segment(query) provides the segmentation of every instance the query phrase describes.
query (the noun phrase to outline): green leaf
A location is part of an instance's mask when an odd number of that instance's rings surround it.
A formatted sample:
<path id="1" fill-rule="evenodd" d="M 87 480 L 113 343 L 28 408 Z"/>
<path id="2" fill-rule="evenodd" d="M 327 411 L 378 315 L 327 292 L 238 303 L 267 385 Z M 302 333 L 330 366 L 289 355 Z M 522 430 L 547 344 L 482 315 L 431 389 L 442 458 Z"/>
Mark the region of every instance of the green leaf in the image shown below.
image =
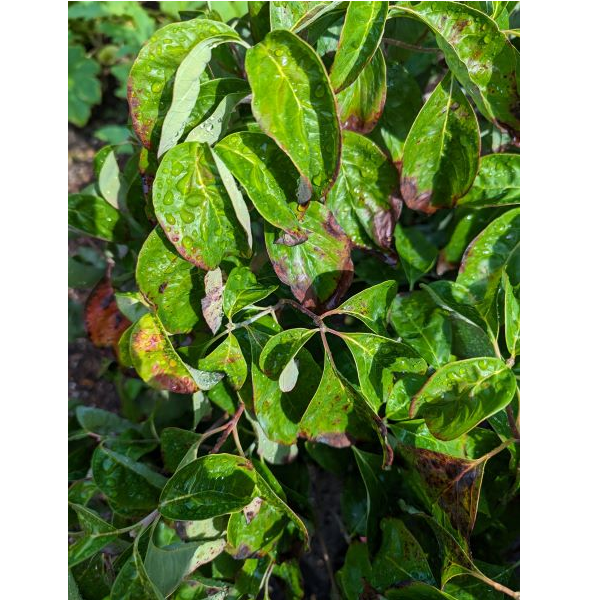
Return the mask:
<path id="1" fill-rule="evenodd" d="M 384 110 L 386 102 L 386 65 L 382 50 L 378 49 L 371 60 L 363 69 L 353 83 L 336 95 L 339 116 L 343 129 L 365 134 L 371 132 L 375 127 Z"/>
<path id="2" fill-rule="evenodd" d="M 397 341 L 368 333 L 345 333 L 339 334 L 346 343 L 353 356 L 357 370 L 362 393 L 371 406 L 374 412 L 378 412 L 380 406 L 390 397 L 394 383 L 394 373 L 425 373 L 427 369 L 427 363 L 410 347 Z"/>
<path id="3" fill-rule="evenodd" d="M 269 463 L 277 465 L 287 464 L 295 460 L 298 454 L 298 448 L 296 444 L 292 443 L 291 445 L 281 444 L 268 438 L 264 430 L 259 422 L 252 414 L 247 412 L 246 417 L 252 424 L 257 440 L 257 455 Z M 257 407 L 258 403 L 256 394 L 254 394 L 254 399 L 255 410 L 258 411 Z M 269 397 L 269 401 L 274 400 L 277 393 L 275 390 L 273 395 Z M 268 415 L 270 416 L 276 411 L 269 411 Z M 294 441 L 296 436 L 294 431 Z"/>
<path id="4" fill-rule="evenodd" d="M 456 600 L 456 598 L 444 592 L 433 586 L 422 582 L 414 581 L 409 583 L 401 588 L 393 588 L 386 591 L 384 596 L 388 600 Z"/>
<path id="5" fill-rule="evenodd" d="M 383 535 L 383 540 L 380 548 L 372 564 L 372 574 L 370 580 L 377 589 L 384 589 L 397 583 L 414 580 L 435 584 L 435 580 L 432 573 L 425 553 L 415 538 L 403 522 L 399 519 L 387 518 L 381 521 L 381 528 Z"/>
<path id="6" fill-rule="evenodd" d="M 250 462 L 238 456 L 226 454 L 215 454 L 201 457 L 179 469 L 167 483 L 160 497 L 159 511 L 166 518 L 180 520 L 202 520 L 242 510 L 255 496 L 256 474 Z"/>
<path id="7" fill-rule="evenodd" d="M 325 3 L 312 1 L 273 1 L 269 3 L 271 29 L 287 29 L 292 30 L 295 26 L 303 17 L 316 8 L 319 8 Z"/>
<path id="8" fill-rule="evenodd" d="M 142 296 L 139 292 L 115 292 L 115 299 L 118 309 L 129 321 L 134 322 L 138 320 L 142 316 L 148 312 L 148 308 Z"/>
<path id="9" fill-rule="evenodd" d="M 498 126 L 518 135 L 519 127 L 519 75 L 518 70 L 519 54 L 509 40 L 499 29 L 496 23 L 485 14 L 462 3 L 450 2 L 420 2 L 417 6 L 398 5 L 391 8 L 389 16 L 409 16 L 419 19 L 431 28 L 453 74 L 473 99 L 481 113 Z"/>
<path id="10" fill-rule="evenodd" d="M 507 348 L 511 356 L 514 357 L 520 354 L 520 305 L 515 295 L 514 290 L 505 271 L 502 276 L 502 283 L 504 290 L 504 311 L 505 337 Z"/>
<path id="11" fill-rule="evenodd" d="M 234 29 L 217 21 L 204 20 L 197 23 L 207 29 L 204 37 L 198 41 L 183 59 L 177 68 L 173 84 L 172 99 L 169 109 L 164 118 L 158 150 L 159 157 L 171 148 L 176 145 L 184 132 L 186 124 L 191 116 L 200 91 L 200 76 L 205 70 L 211 58 L 212 49 L 221 44 L 228 42 L 234 42 L 245 44 Z"/>
<path id="12" fill-rule="evenodd" d="M 364 543 L 353 541 L 346 552 L 344 566 L 337 574 L 337 578 L 340 586 L 346 598 L 359 598 L 362 593 L 367 591 L 365 588 L 371 576 L 371 566 L 369 558 L 368 546 Z"/>
<path id="13" fill-rule="evenodd" d="M 396 165 L 400 165 L 402 160 L 404 145 L 412 125 L 421 109 L 422 103 L 421 91 L 416 81 L 403 64 L 387 61 L 387 90 L 384 108 L 376 127 L 370 137 L 384 149 Z"/>
<path id="14" fill-rule="evenodd" d="M 85 431 L 104 436 L 115 435 L 133 429 L 138 429 L 138 426 L 127 420 L 113 413 L 99 408 L 84 406 L 78 406 L 75 411 L 78 422 Z"/>
<path id="15" fill-rule="evenodd" d="M 188 333 L 200 319 L 200 304 L 203 292 L 202 275 L 196 267 L 179 256 L 160 227 L 156 227 L 150 234 L 140 250 L 136 267 L 136 280 L 140 291 L 148 302 L 156 309 L 156 314 L 169 333 Z"/>
<path id="16" fill-rule="evenodd" d="M 336 111 L 335 100 L 326 72 L 318 56 L 308 44 L 289 31 L 279 30 L 268 33 L 263 40 L 246 53 L 245 67 L 252 90 L 252 111 L 262 130 L 274 139 L 290 158 L 302 176 L 298 194 L 298 202 L 304 205 L 312 196 L 315 200 L 324 197 L 333 184 L 339 167 L 341 144 L 340 127 Z"/>
<path id="17" fill-rule="evenodd" d="M 104 446 L 98 446 L 94 452 L 91 465 L 94 482 L 116 508 L 130 509 L 138 511 L 151 510 L 156 508 L 160 492 L 167 481 L 164 477 L 144 464 L 136 461 L 122 454 L 116 453 Z"/>
<path id="18" fill-rule="evenodd" d="M 167 113 L 171 107 L 177 70 L 186 58 L 200 43 L 213 36 L 232 31 L 226 24 L 200 18 L 167 25 L 156 32 L 141 49 L 130 72 L 128 87 L 128 97 L 133 127 L 142 144 L 149 149 L 158 147 L 161 129 Z M 198 95 L 197 91 L 192 100 L 195 104 Z M 190 117 L 191 111 L 185 117 Z"/>
<path id="19" fill-rule="evenodd" d="M 410 417 L 419 416 L 424 418 L 431 433 L 439 439 L 446 440 L 455 439 L 509 404 L 515 392 L 516 382 L 514 375 L 502 360 L 495 358 L 478 358 L 451 363 L 437 370 L 413 400 L 410 413 Z"/>
<path id="20" fill-rule="evenodd" d="M 398 285 L 396 281 L 389 280 L 370 287 L 356 294 L 347 300 L 335 310 L 332 314 L 338 313 L 350 315 L 360 320 L 375 333 L 383 336 L 387 336 L 386 326 L 388 310 L 396 294 Z"/>
<path id="21" fill-rule="evenodd" d="M 479 208 L 520 204 L 520 156 L 515 154 L 489 154 L 481 158 L 478 172 L 472 186 L 467 194 L 458 201 L 458 205 L 465 205 L 469 208 Z"/>
<path id="22" fill-rule="evenodd" d="M 248 250 L 247 235 L 239 221 L 233 204 L 222 181 L 219 170 L 208 145 L 195 142 L 186 142 L 171 149 L 164 155 L 157 172 L 153 188 L 153 199 L 156 216 L 167 236 L 184 259 L 207 271 L 216 268 L 224 257 L 245 255 Z"/>
<path id="23" fill-rule="evenodd" d="M 83 532 L 83 536 L 77 539 L 74 543 L 69 546 L 68 556 L 69 568 L 80 563 L 94 555 L 107 545 L 118 538 L 119 532 L 113 526 L 102 519 L 93 511 L 83 506 L 70 503 L 70 506 L 76 513 Z"/>
<path id="24" fill-rule="evenodd" d="M 258 44 L 270 30 L 270 6 L 274 3 L 265 1 L 251 1 L 248 2 L 248 10 L 250 22 L 250 28 L 254 42 Z"/>
<path id="25" fill-rule="evenodd" d="M 362 248 L 370 248 L 374 246 L 389 250 L 391 245 L 393 229 L 400 213 L 401 204 L 398 195 L 398 175 L 396 170 L 373 141 L 359 134 L 349 131 L 343 131 L 343 142 L 340 172 L 334 185 L 327 197 L 327 205 L 332 211 L 336 219 L 355 245 Z"/>
<path id="26" fill-rule="evenodd" d="M 123 242 L 128 240 L 127 227 L 119 212 L 105 200 L 98 196 L 87 194 L 70 194 L 68 200 L 68 223 L 71 228 L 82 233 L 110 242 Z"/>
<path id="27" fill-rule="evenodd" d="M 405 296 L 398 296 L 392 305 L 390 316 L 390 321 L 394 329 L 404 343 L 410 346 L 422 356 L 428 364 L 437 368 L 448 362 L 451 356 L 452 330 L 450 321 L 441 309 L 437 308 L 426 292 L 418 291 Z"/>
<path id="28" fill-rule="evenodd" d="M 175 472 L 183 459 L 191 448 L 197 444 L 201 436 L 195 432 L 173 427 L 166 427 L 161 431 L 160 436 L 161 453 L 165 467 L 171 473 Z"/>
<path id="29" fill-rule="evenodd" d="M 260 355 L 259 364 L 261 370 L 271 379 L 278 378 L 288 363 L 297 355 L 299 351 L 318 330 L 316 329 L 295 328 L 286 330 L 271 337 L 264 346 Z"/>
<path id="30" fill-rule="evenodd" d="M 225 549 L 226 540 L 222 539 L 172 544 L 165 547 L 157 546 L 154 540 L 155 536 L 154 530 L 150 535 L 148 547 L 144 561 L 144 565 L 147 575 L 165 598 L 174 592 L 185 577 L 194 571 L 201 565 L 211 561 Z"/>
<path id="31" fill-rule="evenodd" d="M 243 385 L 247 376 L 247 366 L 238 341 L 236 337 L 230 332 L 224 341 L 210 354 L 198 362 L 198 369 L 210 373 L 221 372 L 225 374 L 230 384 L 234 390 L 239 390 Z"/>
<path id="32" fill-rule="evenodd" d="M 162 594 L 149 577 L 138 549 L 139 534 L 136 538 L 133 549 L 133 554 L 119 572 L 111 590 L 111 598 L 127 600 L 165 600 Z"/>
<path id="33" fill-rule="evenodd" d="M 267 297 L 277 289 L 277 285 L 271 286 L 266 286 L 259 283 L 254 274 L 248 267 L 235 267 L 228 275 L 223 294 L 223 311 L 230 321 L 234 315 L 245 308 Z"/>
<path id="34" fill-rule="evenodd" d="M 79 127 L 84 127 L 88 122 L 91 112 L 91 107 L 101 102 L 101 86 L 97 76 L 100 71 L 100 65 L 94 60 L 86 56 L 85 48 L 78 45 L 69 45 L 68 50 L 68 121 Z"/>
<path id="35" fill-rule="evenodd" d="M 478 310 L 493 330 L 497 327 L 497 296 L 502 276 L 503 270 L 506 269 L 511 278 L 518 281 L 520 230 L 520 209 L 516 208 L 505 213 L 496 219 L 481 232 L 470 244 L 463 257 L 456 283 L 464 287 L 468 292 L 472 303 L 476 304 Z"/>
<path id="36" fill-rule="evenodd" d="M 199 389 L 209 389 L 221 380 L 222 375 L 195 372 L 185 365 L 174 349 L 162 325 L 157 317 L 147 313 L 134 325 L 131 333 L 130 352 L 132 360 L 137 372 L 144 381 L 156 389 L 165 389 L 173 393 L 188 394 L 194 393 Z"/>
<path id="37" fill-rule="evenodd" d="M 459 83 L 449 72 L 435 89 L 421 110 L 413 124 L 406 140 L 402 161 L 401 188 L 402 196 L 409 208 L 431 214 L 440 209 L 452 207 L 469 190 L 477 172 L 480 149 L 479 129 L 475 113 L 460 89 Z"/>
<path id="38" fill-rule="evenodd" d="M 116 209 L 120 209 L 124 202 L 124 200 L 121 188 L 124 184 L 117 161 L 115 152 L 112 146 L 105 146 L 96 155 L 94 159 L 94 167 L 98 188 L 101 194 L 107 202 Z"/>
<path id="39" fill-rule="evenodd" d="M 388 2 L 355 2 L 349 4 L 338 47 L 330 74 L 332 86 L 336 92 L 343 90 L 356 80 L 362 70 L 371 60 L 379 45 L 382 38 L 388 11 Z"/>
<path id="40" fill-rule="evenodd" d="M 418 280 L 433 268 L 437 260 L 438 250 L 417 228 L 413 227 L 404 228 L 398 223 L 394 231 L 395 245 L 400 261 L 410 285 L 411 291 Z"/>
<path id="41" fill-rule="evenodd" d="M 272 550 L 277 543 L 286 524 L 287 520 L 283 514 L 268 503 L 257 497 L 256 508 L 251 512 L 246 510 L 230 515 L 227 531 L 228 552 L 236 559 L 241 560 L 262 557 Z"/>

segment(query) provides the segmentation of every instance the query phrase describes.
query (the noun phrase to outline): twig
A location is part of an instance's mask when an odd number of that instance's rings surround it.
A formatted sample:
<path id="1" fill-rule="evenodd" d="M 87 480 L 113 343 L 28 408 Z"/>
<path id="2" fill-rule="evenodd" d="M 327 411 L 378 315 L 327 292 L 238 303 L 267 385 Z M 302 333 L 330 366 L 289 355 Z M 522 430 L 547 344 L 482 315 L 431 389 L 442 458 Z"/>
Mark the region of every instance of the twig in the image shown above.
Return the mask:
<path id="1" fill-rule="evenodd" d="M 520 432 L 514 417 L 514 414 L 511 406 L 509 404 L 506 408 L 506 411 L 509 424 L 514 437 L 517 439 L 520 439 Z"/>
<path id="2" fill-rule="evenodd" d="M 496 590 L 505 594 L 517 600 L 521 599 L 520 598 L 520 592 L 514 591 L 495 581 L 482 574 L 475 571 L 470 571 L 470 574 L 474 577 L 481 580 L 488 585 Z"/>
<path id="3" fill-rule="evenodd" d="M 224 431 L 213 448 L 208 454 L 214 454 L 218 452 L 229 436 L 231 432 L 235 429 L 238 422 L 244 409 L 243 402 L 238 407 L 232 418 L 223 428 Z M 241 453 L 244 457 L 243 449 Z"/>
<path id="4" fill-rule="evenodd" d="M 390 45 L 400 47 L 404 49 L 410 50 L 418 52 L 429 53 L 435 53 L 442 52 L 437 48 L 432 48 L 421 46 L 415 45 L 397 40 L 389 38 L 383 38 L 382 41 Z"/>

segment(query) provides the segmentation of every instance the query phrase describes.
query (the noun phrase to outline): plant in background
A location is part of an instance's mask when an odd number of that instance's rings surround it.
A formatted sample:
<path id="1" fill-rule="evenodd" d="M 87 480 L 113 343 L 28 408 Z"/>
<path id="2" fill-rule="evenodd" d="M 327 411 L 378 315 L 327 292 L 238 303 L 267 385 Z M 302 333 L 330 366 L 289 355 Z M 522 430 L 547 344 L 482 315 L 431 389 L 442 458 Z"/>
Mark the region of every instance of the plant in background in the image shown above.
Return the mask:
<path id="1" fill-rule="evenodd" d="M 514 545 L 518 538 L 519 442 L 519 104 L 518 3 L 506 2 L 248 2 L 248 13 L 226 23 L 214 8 L 205 13 L 183 12 L 181 21 L 159 28 L 142 47 L 129 73 L 128 96 L 135 150 L 122 169 L 111 145 L 96 156 L 97 183 L 69 198 L 70 229 L 105 241 L 106 270 L 88 297 L 84 318 L 92 342 L 113 349 L 116 363 L 109 370 L 122 400 L 121 416 L 71 402 L 69 426 L 69 581 L 74 598 L 302 598 L 311 581 L 302 558 L 312 544 L 324 544 L 318 506 L 311 491 L 311 472 L 329 470 L 343 480 L 341 527 L 348 545 L 344 557 L 325 557 L 332 598 L 469 599 L 519 597 Z M 76 267 L 99 276 L 103 264 L 90 258 Z"/>

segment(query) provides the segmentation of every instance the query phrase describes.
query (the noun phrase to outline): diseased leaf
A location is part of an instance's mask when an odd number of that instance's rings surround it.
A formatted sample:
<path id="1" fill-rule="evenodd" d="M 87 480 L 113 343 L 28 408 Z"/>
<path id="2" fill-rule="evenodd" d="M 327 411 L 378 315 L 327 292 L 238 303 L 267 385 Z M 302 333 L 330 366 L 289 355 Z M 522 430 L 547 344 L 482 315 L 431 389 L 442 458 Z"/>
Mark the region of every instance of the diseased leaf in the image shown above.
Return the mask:
<path id="1" fill-rule="evenodd" d="M 299 351 L 317 331 L 316 329 L 295 328 L 286 330 L 271 337 L 264 346 L 260 355 L 259 364 L 262 371 L 269 377 L 273 379 L 278 378 L 288 363 L 296 356 Z"/>
<path id="2" fill-rule="evenodd" d="M 374 412 L 378 412 L 380 406 L 390 397 L 394 384 L 394 374 L 405 373 L 413 373 L 424 374 L 427 369 L 427 364 L 412 348 L 400 342 L 368 333 L 345 333 L 339 335 L 344 339 L 353 356 L 357 368 L 361 391 L 371 406 Z"/>
<path id="3" fill-rule="evenodd" d="M 469 208 L 478 208 L 519 204 L 520 200 L 520 156 L 515 154 L 489 154 L 481 158 L 478 172 L 472 186 L 467 194 L 458 201 L 458 205 L 464 205 Z"/>
<path id="4" fill-rule="evenodd" d="M 339 168 L 341 144 L 340 126 L 337 115 L 334 96 L 327 75 L 319 58 L 312 48 L 297 36 L 289 31 L 278 30 L 268 33 L 263 40 L 247 52 L 245 66 L 253 93 L 252 102 L 252 111 L 262 130 L 274 139 L 291 159 L 302 177 L 298 198 L 300 204 L 306 203 L 311 197 L 316 200 L 325 196 L 333 184 Z M 272 101 L 274 97 L 278 98 L 276 104 Z"/>
<path id="5" fill-rule="evenodd" d="M 364 68 L 371 60 L 378 47 L 383 35 L 388 9 L 388 2 L 351 2 L 348 7 L 335 58 L 330 73 L 331 83 L 336 93 L 344 89 L 354 82 Z"/>
<path id="6" fill-rule="evenodd" d="M 206 295 L 201 301 L 202 312 L 205 320 L 213 334 L 217 333 L 221 326 L 223 314 L 223 294 L 224 288 L 221 269 L 217 268 L 207 272 L 204 278 L 204 284 Z"/>
<path id="7" fill-rule="evenodd" d="M 437 368 L 450 361 L 452 340 L 452 332 L 451 323 L 442 310 L 437 307 L 425 291 L 418 291 L 406 296 L 398 296 L 392 305 L 390 316 L 390 322 L 404 343 L 410 346 L 422 356 L 428 364 Z"/>
<path id="8" fill-rule="evenodd" d="M 204 289 L 201 272 L 189 262 L 180 257 L 171 244 L 160 227 L 156 227 L 147 238 L 139 253 L 136 268 L 136 280 L 140 291 L 148 302 L 156 309 L 156 313 L 167 331 L 171 333 L 188 333 L 200 319 L 200 305 Z"/>
<path id="9" fill-rule="evenodd" d="M 486 15 L 461 3 L 451 2 L 421 2 L 418 6 L 398 5 L 391 8 L 389 16 L 409 16 L 419 19 L 430 27 L 436 36 L 436 40 L 453 74 L 467 91 L 483 115 L 497 125 L 518 136 L 519 128 L 519 74 L 518 70 L 519 54 L 495 22 Z"/>
<path id="10" fill-rule="evenodd" d="M 400 261 L 410 285 L 411 291 L 414 285 L 422 276 L 430 271 L 435 264 L 439 250 L 415 227 L 408 228 L 404 228 L 399 224 L 397 224 L 394 233 L 395 241 L 395 245 Z"/>
<path id="11" fill-rule="evenodd" d="M 68 225 L 74 230 L 99 239 L 111 242 L 122 242 L 127 240 L 128 234 L 127 227 L 119 212 L 105 200 L 101 197 L 89 194 L 70 194 L 68 200 Z"/>
<path id="12" fill-rule="evenodd" d="M 436 371 L 421 390 L 413 399 L 410 412 L 411 417 L 419 416 L 424 418 L 431 433 L 440 440 L 451 440 L 470 430 L 483 420 L 502 409 L 510 403 L 515 392 L 516 382 L 514 375 L 502 360 L 495 358 L 480 358 L 453 362 Z"/>
<path id="13" fill-rule="evenodd" d="M 205 372 L 215 373 L 224 372 L 233 390 L 239 390 L 245 382 L 247 374 L 247 366 L 239 344 L 233 333 L 229 333 L 224 341 L 210 354 L 198 362 L 198 369 Z"/>
<path id="14" fill-rule="evenodd" d="M 160 498 L 159 511 L 164 517 L 179 520 L 202 520 L 242 510 L 255 496 L 256 474 L 250 462 L 238 456 L 226 454 L 202 456 L 181 468 L 167 483 L 163 490 Z"/>
<path id="15" fill-rule="evenodd" d="M 379 247 L 385 249 L 391 248 L 393 228 L 400 214 L 401 205 L 398 195 L 397 171 L 380 150 L 375 143 L 360 134 L 344 130 L 343 139 L 342 158 L 338 177 L 331 191 L 327 197 L 327 205 L 332 211 L 337 221 L 356 246 L 363 248 Z"/>
<path id="16" fill-rule="evenodd" d="M 76 513 L 83 532 L 82 536 L 69 546 L 68 557 L 69 567 L 75 566 L 94 555 L 107 545 L 117 539 L 119 534 L 115 527 L 105 521 L 101 518 L 93 511 L 81 505 L 70 503 L 69 505 Z"/>
<path id="17" fill-rule="evenodd" d="M 389 280 L 370 287 L 356 294 L 347 300 L 336 309 L 332 314 L 338 313 L 350 315 L 359 319 L 374 332 L 379 335 L 387 336 L 386 326 L 388 310 L 397 292 L 397 282 Z"/>
<path id="18" fill-rule="evenodd" d="M 345 89 L 337 94 L 338 113 L 343 129 L 365 134 L 373 130 L 381 116 L 386 102 L 386 65 L 382 50 L 378 49 L 371 60 L 362 70 L 354 82 Z"/>
<path id="19" fill-rule="evenodd" d="M 209 146 L 196 142 L 186 142 L 171 149 L 164 155 L 157 172 L 153 188 L 153 199 L 156 216 L 162 228 L 181 256 L 195 265 L 207 271 L 216 268 L 224 257 L 244 255 L 248 249 L 247 235 L 239 221 L 236 211 L 224 185 Z"/>
<path id="20" fill-rule="evenodd" d="M 383 535 L 383 540 L 380 548 L 372 564 L 372 573 L 370 581 L 379 590 L 412 580 L 420 581 L 431 584 L 436 584 L 425 553 L 415 538 L 403 522 L 399 519 L 387 518 L 381 521 L 381 528 Z"/>
<path id="21" fill-rule="evenodd" d="M 410 208 L 431 214 L 440 209 L 452 207 L 469 190 L 477 172 L 480 149 L 479 127 L 473 110 L 462 92 L 456 80 L 449 72 L 435 89 L 419 113 L 410 130 L 404 147 L 401 176 L 401 196 Z"/>
<path id="22" fill-rule="evenodd" d="M 223 294 L 223 309 L 226 316 L 231 320 L 234 315 L 248 306 L 264 299 L 276 290 L 278 286 L 264 286 L 258 282 L 253 272 L 248 267 L 235 267 L 228 275 Z"/>
<path id="23" fill-rule="evenodd" d="M 122 454 L 116 453 L 104 446 L 98 446 L 94 452 L 91 465 L 94 482 L 112 504 L 117 508 L 134 510 L 139 512 L 152 510 L 156 507 L 160 492 L 167 481 L 164 477 L 144 464 L 136 461 Z"/>
<path id="24" fill-rule="evenodd" d="M 205 20 L 200 22 L 205 27 L 209 25 L 206 35 L 198 41 L 180 63 L 175 74 L 173 84 L 171 104 L 164 118 L 157 152 L 159 157 L 172 147 L 176 145 L 183 133 L 187 122 L 192 113 L 200 91 L 200 77 L 210 61 L 213 48 L 223 43 L 230 42 L 244 43 L 235 30 L 223 23 Z"/>
<path id="25" fill-rule="evenodd" d="M 85 323 L 88 334 L 93 344 L 98 347 L 112 347 L 117 354 L 117 345 L 123 333 L 131 324 L 129 320 L 124 317 L 118 309 L 112 285 L 109 279 L 105 276 L 93 289 L 87 299 L 85 306 Z"/>

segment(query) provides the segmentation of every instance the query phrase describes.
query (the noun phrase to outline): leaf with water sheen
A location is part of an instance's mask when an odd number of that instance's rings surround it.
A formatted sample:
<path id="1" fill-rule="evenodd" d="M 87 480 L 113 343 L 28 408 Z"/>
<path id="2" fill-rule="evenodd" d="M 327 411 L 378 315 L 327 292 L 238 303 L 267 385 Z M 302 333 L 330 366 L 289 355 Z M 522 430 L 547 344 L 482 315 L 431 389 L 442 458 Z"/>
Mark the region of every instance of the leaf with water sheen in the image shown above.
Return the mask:
<path id="1" fill-rule="evenodd" d="M 140 250 L 136 267 L 136 280 L 140 291 L 146 299 L 156 310 L 157 315 L 168 332 L 172 333 L 188 333 L 200 319 L 200 304 L 204 289 L 201 272 L 193 265 L 182 258 L 173 247 L 160 227 L 156 227 L 150 234 Z"/>
<path id="2" fill-rule="evenodd" d="M 128 239 L 127 227 L 120 213 L 103 198 L 89 194 L 70 194 L 68 198 L 68 223 L 71 228 L 79 232 L 110 242 L 124 242 Z"/>
<path id="3" fill-rule="evenodd" d="M 180 520 L 202 520 L 242 510 L 255 496 L 256 474 L 250 462 L 238 456 L 226 454 L 216 454 L 201 457 L 179 469 L 167 483 L 163 490 L 160 498 L 159 511 L 166 518 Z"/>
<path id="4" fill-rule="evenodd" d="M 410 346 L 391 339 L 368 333 L 342 333 L 341 335 L 351 352 L 355 362 L 362 392 L 374 411 L 378 412 L 380 406 L 390 397 L 394 384 L 394 373 L 413 373 L 424 374 L 427 369 L 427 364 Z"/>
<path id="5" fill-rule="evenodd" d="M 382 114 L 386 100 L 386 65 L 382 50 L 378 49 L 372 59 L 362 70 L 356 80 L 345 89 L 336 95 L 339 116 L 343 129 L 365 134 L 373 130 Z"/>
<path id="6" fill-rule="evenodd" d="M 228 275 L 223 294 L 223 309 L 226 316 L 231 320 L 234 315 L 245 308 L 267 297 L 277 289 L 277 286 L 264 286 L 258 282 L 253 272 L 248 267 L 235 267 Z"/>
<path id="7" fill-rule="evenodd" d="M 332 86 L 337 93 L 353 83 L 365 67 L 371 60 L 378 47 L 382 38 L 388 11 L 388 2 L 355 2 L 349 4 L 335 57 L 330 74 Z"/>
<path id="8" fill-rule="evenodd" d="M 469 192 L 458 201 L 457 205 L 471 208 L 477 208 L 520 204 L 520 156 L 516 154 L 489 154 L 481 158 L 478 172 Z"/>
<path id="9" fill-rule="evenodd" d="M 451 363 L 436 371 L 412 401 L 410 415 L 424 418 L 431 433 L 436 437 L 443 440 L 452 440 L 473 428 L 480 422 L 507 406 L 512 399 L 516 388 L 515 376 L 502 360 L 495 358 L 476 358 Z"/>
<path id="10" fill-rule="evenodd" d="M 339 174 L 335 183 L 327 197 L 327 205 L 332 211 L 337 221 L 356 246 L 363 248 L 379 247 L 385 249 L 390 249 L 394 225 L 398 218 L 401 206 L 398 196 L 398 175 L 396 170 L 376 144 L 366 137 L 350 131 L 343 131 L 343 139 L 342 156 Z"/>
<path id="11" fill-rule="evenodd" d="M 519 55 L 517 51 L 507 38 L 499 29 L 497 24 L 485 14 L 462 3 L 439 1 L 426 1 L 414 6 L 402 5 L 391 7 L 389 17 L 405 16 L 419 19 L 431 28 L 453 74 L 467 91 L 483 115 L 499 126 L 518 136 L 519 128 L 519 75 L 518 71 Z"/>
<path id="12" fill-rule="evenodd" d="M 76 539 L 74 543 L 69 546 L 68 556 L 69 568 L 82 562 L 97 553 L 104 547 L 118 538 L 118 532 L 113 526 L 102 519 L 93 511 L 83 506 L 70 503 L 70 506 L 76 513 L 83 532 L 83 536 Z"/>
<path id="13" fill-rule="evenodd" d="M 169 239 L 183 258 L 207 271 L 216 268 L 224 257 L 245 255 L 248 250 L 247 234 L 238 219 L 236 211 L 223 182 L 219 170 L 208 145 L 195 142 L 187 142 L 174 147 L 165 154 L 158 169 L 153 188 L 153 200 L 156 217 Z"/>
<path id="14" fill-rule="evenodd" d="M 269 33 L 265 38 L 246 53 L 245 67 L 253 93 L 252 102 L 252 111 L 262 130 L 274 139 L 290 158 L 302 176 L 308 197 L 300 196 L 299 200 L 302 205 L 311 197 L 317 199 L 324 197 L 333 184 L 339 168 L 341 144 L 340 127 L 335 104 L 335 99 L 324 67 L 314 50 L 296 35 L 288 31 L 278 30 Z"/>
<path id="15" fill-rule="evenodd" d="M 242 387 L 246 379 L 247 373 L 247 365 L 236 337 L 230 332 L 224 341 L 206 357 L 202 359 L 198 362 L 198 368 L 202 371 L 211 373 L 218 372 L 224 373 L 233 389 L 238 390 Z"/>
<path id="16" fill-rule="evenodd" d="M 429 272 L 435 264 L 438 254 L 438 248 L 430 242 L 424 234 L 414 227 L 403 228 L 400 224 L 397 224 L 394 233 L 395 241 L 395 245 L 400 261 L 410 285 L 411 291 L 416 282 L 425 274 Z"/>
<path id="17" fill-rule="evenodd" d="M 386 326 L 388 310 L 396 294 L 398 285 L 396 281 L 390 280 L 377 284 L 359 292 L 347 300 L 332 312 L 350 315 L 360 320 L 375 333 L 386 337 L 387 333 Z"/>
<path id="18" fill-rule="evenodd" d="M 405 143 L 402 162 L 401 183 L 401 191 L 403 199 L 410 208 L 431 214 L 440 209 L 454 206 L 460 197 L 465 195 L 473 182 L 477 172 L 480 148 L 479 128 L 475 114 L 471 106 L 460 89 L 458 82 L 449 72 L 435 89 L 419 113 L 412 126 Z"/>

